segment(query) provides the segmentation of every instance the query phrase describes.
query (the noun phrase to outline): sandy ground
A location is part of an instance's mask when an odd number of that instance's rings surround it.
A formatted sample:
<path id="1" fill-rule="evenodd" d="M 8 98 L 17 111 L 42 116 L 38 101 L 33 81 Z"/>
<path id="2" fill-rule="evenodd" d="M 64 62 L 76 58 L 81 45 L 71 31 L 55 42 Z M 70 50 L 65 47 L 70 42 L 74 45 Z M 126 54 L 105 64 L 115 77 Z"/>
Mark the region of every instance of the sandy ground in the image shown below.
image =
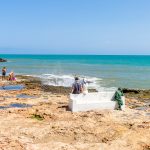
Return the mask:
<path id="1" fill-rule="evenodd" d="M 111 110 L 96 110 L 85 112 L 81 112 L 73 113 L 68 110 L 68 96 L 67 94 L 48 92 L 43 91 L 40 87 L 34 84 L 31 81 L 27 83 L 31 86 L 18 91 L 12 91 L 0 90 L 0 106 L 7 106 L 14 103 L 29 104 L 33 107 L 23 108 L 14 108 L 0 109 L 0 150 L 111 150 L 150 150 L 150 115 L 148 115 L 150 112 L 149 105 L 147 110 L 139 110 L 133 109 L 133 104 L 138 105 L 142 107 L 144 102 L 140 102 L 133 98 L 127 98 L 126 103 L 127 107 L 125 111 Z M 32 96 L 27 98 L 18 98 L 17 95 L 22 94 Z M 19 84 L 21 83 L 27 85 L 23 80 L 19 80 L 12 84 Z M 10 84 L 12 83 L 4 82 L 6 83 L 1 82 L 0 85 L 5 84 Z"/>

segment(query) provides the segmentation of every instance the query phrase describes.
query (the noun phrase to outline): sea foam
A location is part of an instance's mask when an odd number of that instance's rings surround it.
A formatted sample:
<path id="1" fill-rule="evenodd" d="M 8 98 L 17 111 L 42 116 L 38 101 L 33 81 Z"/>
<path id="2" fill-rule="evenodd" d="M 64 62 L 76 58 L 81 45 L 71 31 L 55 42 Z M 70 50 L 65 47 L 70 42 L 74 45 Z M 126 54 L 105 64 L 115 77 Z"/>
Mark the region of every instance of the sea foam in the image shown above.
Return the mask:
<path id="1" fill-rule="evenodd" d="M 76 76 L 72 75 L 63 75 L 47 74 L 44 74 L 40 75 L 37 76 L 36 74 L 36 77 L 39 77 L 44 85 L 60 86 L 69 87 L 71 87 L 74 82 L 74 77 Z M 79 76 L 81 83 L 83 79 L 83 78 L 90 83 L 87 83 L 89 88 L 92 88 L 97 89 L 102 88 L 100 84 L 100 82 L 103 80 L 100 78 L 85 76 Z"/>
<path id="2" fill-rule="evenodd" d="M 44 85 L 59 86 L 67 87 L 71 87 L 74 82 L 74 77 L 76 76 L 72 75 L 63 75 L 47 74 L 43 74 L 35 77 L 39 77 Z M 102 79 L 100 78 L 93 77 L 87 76 L 82 76 L 84 75 L 80 76 L 79 77 L 81 83 L 83 79 L 83 78 L 88 82 L 87 84 L 89 89 L 96 89 L 98 91 L 103 91 L 105 90 L 112 91 L 116 90 L 116 87 L 112 87 L 108 88 L 104 87 L 101 86 Z"/>

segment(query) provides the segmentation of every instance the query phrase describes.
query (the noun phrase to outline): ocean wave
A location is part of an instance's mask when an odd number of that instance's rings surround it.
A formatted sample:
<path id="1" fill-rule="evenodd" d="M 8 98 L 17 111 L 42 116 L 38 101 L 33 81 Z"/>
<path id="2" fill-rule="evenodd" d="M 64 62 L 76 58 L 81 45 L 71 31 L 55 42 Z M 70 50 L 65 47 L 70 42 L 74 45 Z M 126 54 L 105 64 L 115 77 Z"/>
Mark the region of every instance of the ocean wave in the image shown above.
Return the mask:
<path id="1" fill-rule="evenodd" d="M 44 85 L 59 86 L 67 87 L 71 87 L 74 82 L 74 77 L 76 76 L 72 75 L 62 75 L 50 74 L 34 75 L 28 75 L 30 74 L 26 75 L 26 76 L 30 76 L 39 77 Z M 116 90 L 116 87 L 109 87 L 111 88 L 102 87 L 101 84 L 103 81 L 103 79 L 101 78 L 87 76 L 81 75 L 83 76 L 79 76 L 80 81 L 82 82 L 83 78 L 88 82 L 87 85 L 89 89 L 96 89 L 97 91 Z"/>
<path id="2" fill-rule="evenodd" d="M 63 75 L 47 74 L 44 74 L 37 76 L 40 77 L 43 83 L 43 84 L 47 85 L 58 86 L 71 87 L 73 82 L 74 82 L 74 77 L 76 76 L 72 75 Z M 82 82 L 83 78 L 90 83 L 88 83 L 89 88 L 96 88 L 96 89 L 100 87 L 100 81 L 103 79 L 99 78 L 86 76 L 81 76 L 83 77 L 79 77 Z"/>

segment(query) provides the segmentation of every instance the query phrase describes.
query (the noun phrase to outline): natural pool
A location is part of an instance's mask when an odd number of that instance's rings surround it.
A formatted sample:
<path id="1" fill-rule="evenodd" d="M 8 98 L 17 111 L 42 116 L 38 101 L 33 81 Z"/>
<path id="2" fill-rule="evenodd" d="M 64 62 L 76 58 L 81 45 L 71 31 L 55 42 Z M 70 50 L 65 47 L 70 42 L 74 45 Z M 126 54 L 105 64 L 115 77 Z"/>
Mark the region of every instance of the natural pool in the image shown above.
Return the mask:
<path id="1" fill-rule="evenodd" d="M 28 108 L 33 106 L 34 105 L 25 104 L 17 103 L 13 103 L 11 104 L 10 104 L 6 106 L 0 106 L 0 109 L 15 108 Z"/>
<path id="2" fill-rule="evenodd" d="M 33 96 L 25 94 L 19 94 L 15 97 L 18 98 L 38 98 L 35 96 Z"/>
<path id="3" fill-rule="evenodd" d="M 24 86 L 22 85 L 7 85 L 5 86 L 0 86 L 0 90 L 20 90 L 24 88 Z"/>

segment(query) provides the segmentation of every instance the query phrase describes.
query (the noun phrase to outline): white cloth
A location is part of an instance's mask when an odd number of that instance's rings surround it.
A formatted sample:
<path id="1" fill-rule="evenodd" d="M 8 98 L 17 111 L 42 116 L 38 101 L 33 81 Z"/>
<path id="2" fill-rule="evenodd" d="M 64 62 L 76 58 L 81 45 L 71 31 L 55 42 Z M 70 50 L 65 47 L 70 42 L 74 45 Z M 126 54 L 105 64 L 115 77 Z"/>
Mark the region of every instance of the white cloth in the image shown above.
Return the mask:
<path id="1" fill-rule="evenodd" d="M 87 84 L 83 84 L 83 93 L 86 94 L 88 93 L 88 88 Z"/>

